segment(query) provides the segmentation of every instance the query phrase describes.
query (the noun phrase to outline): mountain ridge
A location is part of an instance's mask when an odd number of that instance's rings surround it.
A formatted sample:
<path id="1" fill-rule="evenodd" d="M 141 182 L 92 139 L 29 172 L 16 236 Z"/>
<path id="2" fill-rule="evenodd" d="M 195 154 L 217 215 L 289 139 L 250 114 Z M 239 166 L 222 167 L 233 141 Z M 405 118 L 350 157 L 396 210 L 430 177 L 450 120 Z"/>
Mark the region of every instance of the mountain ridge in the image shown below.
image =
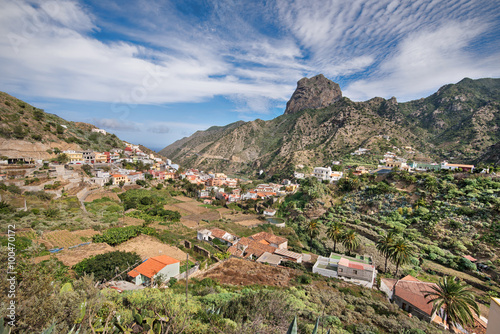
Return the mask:
<path id="1" fill-rule="evenodd" d="M 330 81 L 319 74 L 308 81 L 301 79 L 297 86 L 299 90 L 311 83 L 314 78 L 322 82 L 323 89 L 316 89 L 319 95 L 336 96 L 325 102 L 325 107 L 301 109 L 308 100 L 314 105 L 319 100 L 327 100 L 308 95 L 305 99 L 303 94 L 293 94 L 283 115 L 267 121 L 257 120 L 246 122 L 239 121 L 225 126 L 197 132 L 164 148 L 159 153 L 177 161 L 182 165 L 203 168 L 212 168 L 245 172 L 259 168 L 265 168 L 276 171 L 298 164 L 324 165 L 333 159 L 337 160 L 368 143 L 372 149 L 382 152 L 386 146 L 381 136 L 389 137 L 393 146 L 402 145 L 413 146 L 434 159 L 454 159 L 459 162 L 488 161 L 484 156 L 488 147 L 500 142 L 500 79 L 487 78 L 474 80 L 465 78 L 456 84 L 444 85 L 435 93 L 425 98 L 399 103 L 395 97 L 388 99 L 377 97 L 361 102 L 354 102 L 338 93 L 332 84 L 331 95 L 324 92 L 324 83 Z M 294 109 L 289 106 L 300 106 Z"/>
<path id="2" fill-rule="evenodd" d="M 104 134 L 92 131 L 96 126 L 88 123 L 68 121 L 54 114 L 48 113 L 6 93 L 0 91 L 0 155 L 10 157 L 27 157 L 35 159 L 49 159 L 54 158 L 54 150 L 74 150 L 79 151 L 89 149 L 96 151 L 108 151 L 113 148 L 125 148 L 125 143 L 115 135 L 110 133 Z"/>

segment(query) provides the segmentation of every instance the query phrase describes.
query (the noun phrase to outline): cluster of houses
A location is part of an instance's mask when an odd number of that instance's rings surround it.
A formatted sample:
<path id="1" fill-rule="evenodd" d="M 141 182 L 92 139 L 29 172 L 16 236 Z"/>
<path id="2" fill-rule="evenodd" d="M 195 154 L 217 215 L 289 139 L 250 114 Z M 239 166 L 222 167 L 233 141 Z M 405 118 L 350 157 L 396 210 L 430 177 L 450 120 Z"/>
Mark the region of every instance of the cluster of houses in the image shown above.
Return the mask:
<path id="1" fill-rule="evenodd" d="M 69 164 L 97 164 L 123 162 L 135 163 L 140 161 L 145 164 L 154 165 L 158 163 L 162 163 L 163 159 L 157 157 L 153 154 L 147 154 L 140 149 L 138 145 L 134 145 L 126 142 L 126 147 L 123 149 L 114 148 L 108 152 L 97 152 L 90 150 L 79 151 L 69 150 L 63 152 L 68 158 Z"/>
<path id="2" fill-rule="evenodd" d="M 390 173 L 395 168 L 405 171 L 414 172 L 448 170 L 460 170 L 466 172 L 473 172 L 475 165 L 459 164 L 452 164 L 445 161 L 439 164 L 433 163 L 412 162 L 408 163 L 406 159 L 397 157 L 396 153 L 388 152 L 384 155 L 384 159 L 378 161 L 383 165 L 378 165 L 377 169 L 373 170 L 369 170 L 363 166 L 359 166 L 354 170 L 352 171 L 354 175 L 360 175 L 368 173 L 375 174 L 379 174 Z M 294 172 L 294 177 L 297 179 L 303 179 L 310 176 L 315 178 L 319 181 L 336 182 L 346 175 L 341 171 L 335 171 L 330 167 L 315 167 L 312 174 L 308 174 L 299 172 Z M 359 155 L 364 154 L 370 150 L 361 148 L 352 154 Z M 339 165 L 340 161 L 333 161 L 332 165 Z M 411 147 L 407 147 L 406 148 L 411 149 Z"/>
<path id="3" fill-rule="evenodd" d="M 260 232 L 248 237 L 244 237 L 240 238 L 225 231 L 218 228 L 209 229 L 205 229 L 197 232 L 197 239 L 203 241 L 212 242 L 216 239 L 221 243 L 230 247 L 227 250 L 233 257 L 254 260 L 261 263 L 266 263 L 275 266 L 280 265 L 282 261 L 290 261 L 300 263 L 304 260 L 310 260 L 310 255 L 293 252 L 288 249 L 288 239 L 266 232 Z"/>
<path id="4" fill-rule="evenodd" d="M 224 200 L 229 203 L 231 203 L 248 200 L 253 200 L 271 198 L 277 198 L 294 192 L 298 189 L 299 185 L 293 183 L 289 180 L 284 180 L 281 184 L 269 183 L 257 185 L 255 188 L 243 192 L 240 187 L 242 180 L 229 177 L 223 173 L 207 173 L 194 169 L 190 169 L 182 173 L 178 173 L 179 178 L 188 180 L 190 183 L 199 185 L 203 188 L 197 192 L 197 196 L 204 201 L 204 203 L 209 204 L 215 199 Z"/>

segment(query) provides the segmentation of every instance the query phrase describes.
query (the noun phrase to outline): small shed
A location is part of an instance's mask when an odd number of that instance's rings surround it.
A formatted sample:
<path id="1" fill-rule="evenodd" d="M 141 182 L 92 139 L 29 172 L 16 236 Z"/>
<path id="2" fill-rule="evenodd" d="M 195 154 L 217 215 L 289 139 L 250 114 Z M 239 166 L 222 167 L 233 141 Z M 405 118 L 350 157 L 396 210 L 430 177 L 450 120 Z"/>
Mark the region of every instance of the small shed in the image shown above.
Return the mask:
<path id="1" fill-rule="evenodd" d="M 264 252 L 256 261 L 262 263 L 267 263 L 273 266 L 277 266 L 281 263 L 282 257 L 277 255 L 272 254 L 268 252 Z"/>
<path id="2" fill-rule="evenodd" d="M 474 257 L 467 255 L 463 256 L 464 258 L 472 262 L 473 263 L 477 262 L 477 258 L 476 260 Z"/>

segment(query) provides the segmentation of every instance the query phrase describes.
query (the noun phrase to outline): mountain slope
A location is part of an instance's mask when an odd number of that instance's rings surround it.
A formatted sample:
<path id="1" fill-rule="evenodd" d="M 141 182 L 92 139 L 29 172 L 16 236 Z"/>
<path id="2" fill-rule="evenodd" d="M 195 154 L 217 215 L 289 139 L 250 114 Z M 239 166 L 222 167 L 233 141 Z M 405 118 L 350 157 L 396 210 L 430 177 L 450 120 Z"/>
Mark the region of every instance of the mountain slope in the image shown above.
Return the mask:
<path id="1" fill-rule="evenodd" d="M 430 97 L 399 104 L 396 99 L 375 98 L 364 102 L 353 102 L 337 91 L 338 86 L 321 75 L 310 79 L 305 78 L 300 80 L 297 88 L 300 94 L 294 94 L 288 104 L 285 114 L 268 121 L 235 122 L 224 127 L 213 127 L 205 131 L 199 131 L 190 137 L 178 141 L 160 151 L 164 155 L 184 165 L 202 168 L 218 168 L 230 171 L 248 171 L 257 168 L 268 168 L 275 171 L 298 164 L 311 165 L 323 165 L 334 159 L 338 159 L 360 147 L 368 147 L 375 153 L 384 151 L 394 145 L 405 145 L 412 146 L 436 159 L 456 157 L 458 161 L 468 162 L 479 158 L 487 148 L 500 140 L 500 79 L 463 80 L 456 85 L 446 85 Z M 308 103 L 313 106 L 322 105 L 319 109 L 305 108 Z M 382 138 L 389 135 L 390 141 Z"/>
<path id="2" fill-rule="evenodd" d="M 67 121 L 55 115 L 47 113 L 5 93 L 0 92 L 0 155 L 12 157 L 29 157 L 37 159 L 49 159 L 55 156 L 48 152 L 55 148 L 62 150 L 81 150 L 90 149 L 98 151 L 106 151 L 112 148 L 123 148 L 124 144 L 115 134 L 102 134 L 91 131 L 98 127 L 85 123 Z"/>

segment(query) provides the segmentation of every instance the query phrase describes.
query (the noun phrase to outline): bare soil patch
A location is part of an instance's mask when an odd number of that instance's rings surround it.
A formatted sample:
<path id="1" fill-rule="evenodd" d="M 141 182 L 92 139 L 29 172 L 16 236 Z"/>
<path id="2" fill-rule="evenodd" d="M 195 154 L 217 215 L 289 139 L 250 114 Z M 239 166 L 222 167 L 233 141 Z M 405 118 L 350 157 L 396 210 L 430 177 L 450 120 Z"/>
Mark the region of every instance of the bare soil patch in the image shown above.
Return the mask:
<path id="1" fill-rule="evenodd" d="M 130 252 L 135 252 L 140 255 L 142 259 L 144 259 L 160 255 L 166 255 L 172 257 L 181 261 L 184 261 L 186 257 L 185 253 L 176 247 L 171 246 L 163 243 L 159 241 L 155 238 L 150 236 L 145 235 L 141 235 L 137 237 L 129 240 L 113 248 L 113 250 L 125 251 Z"/>
<path id="2" fill-rule="evenodd" d="M 104 243 L 93 243 L 75 248 L 71 249 L 67 249 L 52 255 L 48 255 L 35 258 L 33 262 L 37 263 L 54 257 L 61 261 L 68 266 L 72 266 L 87 258 L 97 255 L 119 250 L 118 251 L 136 252 L 142 259 L 144 259 L 160 255 L 167 255 L 182 261 L 186 259 L 186 254 L 176 247 L 165 244 L 150 236 L 145 235 L 141 235 L 115 247 L 110 246 Z"/>
<path id="3" fill-rule="evenodd" d="M 133 217 L 125 216 L 119 219 L 119 223 L 122 223 L 122 218 L 123 220 L 123 224 L 124 226 L 135 225 L 142 225 L 145 221 L 142 219 Z"/>
<path id="4" fill-rule="evenodd" d="M 256 284 L 274 286 L 290 286 L 290 280 L 296 277 L 297 273 L 294 269 L 282 267 L 275 267 L 246 260 L 232 258 L 221 264 L 210 269 L 198 277 L 201 280 L 207 277 L 218 281 L 223 284 L 240 285 L 252 285 Z"/>
<path id="5" fill-rule="evenodd" d="M 207 221 L 217 220 L 221 218 L 221 216 L 219 212 L 215 210 L 206 208 L 200 205 L 201 203 L 191 198 L 183 196 L 176 196 L 175 199 L 182 202 L 163 206 L 168 210 L 178 211 L 182 217 L 180 222 L 187 227 L 191 228 L 195 228 L 201 225 L 203 220 L 209 220 Z"/>
<path id="6" fill-rule="evenodd" d="M 164 205 L 164 209 L 173 211 L 177 211 L 182 215 L 180 216 L 185 216 L 190 214 L 190 212 L 184 209 L 183 209 L 171 204 L 167 205 Z"/>
<path id="7" fill-rule="evenodd" d="M 193 198 L 188 197 L 184 196 L 175 196 L 174 198 L 180 201 L 184 202 L 188 202 L 193 201 Z"/>
<path id="8" fill-rule="evenodd" d="M 192 201 L 188 202 L 184 202 L 175 204 L 172 205 L 174 206 L 185 210 L 192 214 L 200 214 L 213 211 L 209 209 L 201 206 L 200 207 L 201 203 L 197 201 Z"/>
<path id="9" fill-rule="evenodd" d="M 120 200 L 117 194 L 111 191 L 107 191 L 105 192 L 101 192 L 89 194 L 85 199 L 85 202 L 91 202 L 97 199 L 101 199 L 102 198 L 107 197 L 113 200 L 120 202 Z"/>
<path id="10" fill-rule="evenodd" d="M 266 222 L 259 219 L 259 215 L 253 214 L 245 214 L 241 213 L 233 214 L 228 212 L 223 215 L 224 218 L 229 219 L 233 222 L 240 225 L 247 227 L 254 227 L 260 225 L 267 223 Z"/>
<path id="11" fill-rule="evenodd" d="M 49 258 L 54 257 L 61 261 L 68 266 L 72 266 L 87 258 L 100 254 L 113 251 L 113 247 L 110 246 L 104 243 L 91 244 L 87 245 L 76 248 L 65 250 L 53 255 L 48 255 L 40 257 L 35 258 L 34 260 L 35 264 L 45 260 L 51 259 Z"/>
<path id="12" fill-rule="evenodd" d="M 236 223 L 243 226 L 248 227 L 255 227 L 259 225 L 265 224 L 267 222 L 257 219 L 247 219 L 249 220 L 245 220 L 237 221 Z"/>

